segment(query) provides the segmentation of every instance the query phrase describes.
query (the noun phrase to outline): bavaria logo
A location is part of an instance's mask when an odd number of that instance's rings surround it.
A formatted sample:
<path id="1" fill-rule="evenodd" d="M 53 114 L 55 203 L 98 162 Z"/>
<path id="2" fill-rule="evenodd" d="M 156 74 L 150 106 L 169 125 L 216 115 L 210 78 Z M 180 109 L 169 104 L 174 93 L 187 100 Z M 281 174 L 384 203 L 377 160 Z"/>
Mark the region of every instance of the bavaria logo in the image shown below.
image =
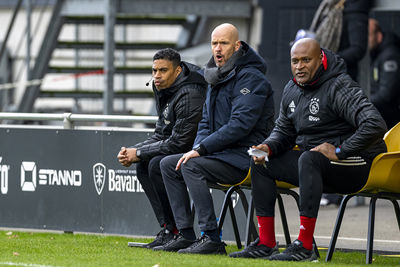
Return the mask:
<path id="1" fill-rule="evenodd" d="M 100 195 L 104 187 L 105 181 L 106 171 L 106 167 L 101 163 L 96 163 L 93 167 L 93 175 L 95 187 L 98 194 L 99 195 Z"/>

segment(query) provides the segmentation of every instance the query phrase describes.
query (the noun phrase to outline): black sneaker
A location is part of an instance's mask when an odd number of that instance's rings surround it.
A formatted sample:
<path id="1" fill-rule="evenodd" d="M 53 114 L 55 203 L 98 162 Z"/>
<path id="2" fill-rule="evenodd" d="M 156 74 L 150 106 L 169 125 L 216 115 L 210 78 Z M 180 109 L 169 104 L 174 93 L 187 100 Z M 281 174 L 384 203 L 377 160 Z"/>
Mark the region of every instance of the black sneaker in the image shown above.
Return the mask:
<path id="1" fill-rule="evenodd" d="M 175 235 L 170 231 L 168 229 L 164 228 L 158 233 L 155 239 L 155 240 L 150 243 L 143 245 L 142 248 L 146 248 L 151 249 L 154 247 L 159 246 L 161 246 L 165 244 L 169 241 L 173 239 Z"/>
<path id="2" fill-rule="evenodd" d="M 234 252 L 229 254 L 229 257 L 238 258 L 262 258 L 267 259 L 272 255 L 278 254 L 279 253 L 278 244 L 273 248 L 263 245 L 258 245 L 259 241 L 259 238 L 258 238 L 248 246 L 241 251 Z"/>
<path id="3" fill-rule="evenodd" d="M 184 238 L 182 234 L 178 233 L 180 234 L 174 236 L 174 238 L 169 241 L 165 244 L 161 246 L 159 246 L 153 247 L 153 250 L 156 251 L 162 251 L 160 250 L 167 251 L 173 251 L 175 252 L 181 249 L 187 248 L 188 247 L 192 245 L 195 241 L 196 240 L 189 240 Z"/>
<path id="4" fill-rule="evenodd" d="M 178 250 L 178 253 L 182 253 L 201 254 L 226 254 L 226 252 L 225 248 L 226 244 L 222 241 L 218 242 L 212 241 L 210 237 L 208 235 L 204 235 L 198 239 L 190 246 L 184 249 L 182 249 Z"/>
<path id="5" fill-rule="evenodd" d="M 279 254 L 274 255 L 269 258 L 270 260 L 291 261 L 313 261 L 317 260 L 317 256 L 315 253 L 314 248 L 314 244 L 312 250 L 305 249 L 302 242 L 296 239 L 293 243 L 288 246 L 286 250 Z"/>

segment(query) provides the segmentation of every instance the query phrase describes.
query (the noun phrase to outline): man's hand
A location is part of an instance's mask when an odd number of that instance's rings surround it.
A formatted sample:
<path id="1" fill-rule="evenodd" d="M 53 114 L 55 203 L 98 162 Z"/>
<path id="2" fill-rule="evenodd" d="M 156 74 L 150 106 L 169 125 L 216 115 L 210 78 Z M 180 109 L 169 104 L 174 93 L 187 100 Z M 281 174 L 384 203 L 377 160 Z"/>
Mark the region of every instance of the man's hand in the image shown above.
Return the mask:
<path id="1" fill-rule="evenodd" d="M 117 156 L 118 159 L 122 166 L 129 167 L 132 163 L 140 161 L 140 160 L 136 155 L 136 148 L 131 148 L 121 147 L 121 149 Z"/>
<path id="2" fill-rule="evenodd" d="M 183 155 L 179 160 L 176 166 L 176 170 L 179 170 L 181 166 L 181 164 L 185 164 L 188 160 L 192 158 L 199 157 L 200 155 L 197 151 L 193 150 L 192 150 L 188 152 Z"/>
<path id="3" fill-rule="evenodd" d="M 265 144 L 260 144 L 256 146 L 252 146 L 252 148 L 258 149 L 268 153 L 269 156 L 270 154 L 270 152 L 268 146 Z M 256 165 L 260 164 L 265 165 L 265 158 L 264 156 L 258 157 L 254 156 L 252 157 Z"/>
<path id="4" fill-rule="evenodd" d="M 337 161 L 338 160 L 339 160 L 337 156 L 336 155 L 336 147 L 331 144 L 327 143 L 323 143 L 323 144 L 317 146 L 311 149 L 310 151 L 316 151 L 321 153 L 326 157 L 331 160 Z"/>

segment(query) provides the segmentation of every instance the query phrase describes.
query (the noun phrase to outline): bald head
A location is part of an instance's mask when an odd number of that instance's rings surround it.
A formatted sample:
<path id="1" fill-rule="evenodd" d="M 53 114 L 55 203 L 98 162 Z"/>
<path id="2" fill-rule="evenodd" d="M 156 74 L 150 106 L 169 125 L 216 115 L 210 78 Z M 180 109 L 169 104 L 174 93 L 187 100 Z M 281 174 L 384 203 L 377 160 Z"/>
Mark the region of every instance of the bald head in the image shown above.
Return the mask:
<path id="1" fill-rule="evenodd" d="M 231 56 L 236 51 L 240 48 L 239 34 L 237 28 L 233 25 L 228 23 L 224 23 L 216 27 L 213 31 L 211 35 L 211 46 L 214 59 L 215 63 L 218 67 L 222 67 Z"/>
<path id="2" fill-rule="evenodd" d="M 321 48 L 319 43 L 317 40 L 310 38 L 304 38 L 299 40 L 292 46 L 291 50 L 291 54 L 293 54 L 293 51 L 298 50 L 307 50 L 311 53 L 315 53 L 316 52 L 319 54 L 321 50 Z"/>
<path id="3" fill-rule="evenodd" d="M 304 84 L 308 83 L 314 78 L 315 74 L 319 67 L 322 63 L 322 54 L 319 42 L 314 39 L 308 38 L 298 40 L 292 47 L 291 50 L 291 67 L 292 73 L 297 82 Z"/>
<path id="4" fill-rule="evenodd" d="M 216 27 L 213 31 L 211 35 L 211 37 L 212 39 L 214 35 L 221 35 L 221 34 L 225 35 L 230 38 L 234 41 L 238 41 L 239 39 L 239 34 L 237 28 L 233 25 L 229 23 L 225 23 Z"/>

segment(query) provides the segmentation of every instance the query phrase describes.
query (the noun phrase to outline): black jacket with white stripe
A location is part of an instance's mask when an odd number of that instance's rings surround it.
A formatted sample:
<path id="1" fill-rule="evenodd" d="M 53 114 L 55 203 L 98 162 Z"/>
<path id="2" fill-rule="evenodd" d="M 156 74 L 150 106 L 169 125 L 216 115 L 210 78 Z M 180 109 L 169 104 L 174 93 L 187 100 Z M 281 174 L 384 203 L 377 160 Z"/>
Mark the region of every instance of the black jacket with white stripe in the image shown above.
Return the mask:
<path id="1" fill-rule="evenodd" d="M 346 68 L 343 59 L 328 50 L 324 50 L 323 63 L 318 70 L 313 80 L 313 84 L 301 86 L 294 80 L 289 81 L 285 87 L 282 98 L 279 116 L 271 135 L 263 142 L 269 146 L 273 155 L 279 154 L 290 149 L 295 145 L 299 146 L 301 150 L 308 150 L 325 142 L 341 148 L 341 152 L 337 153 L 339 160 L 351 156 L 359 156 L 371 160 L 378 154 L 386 151 L 386 146 L 382 138 L 387 130 L 385 122 L 375 107 L 371 103 L 357 83 L 346 73 Z"/>

